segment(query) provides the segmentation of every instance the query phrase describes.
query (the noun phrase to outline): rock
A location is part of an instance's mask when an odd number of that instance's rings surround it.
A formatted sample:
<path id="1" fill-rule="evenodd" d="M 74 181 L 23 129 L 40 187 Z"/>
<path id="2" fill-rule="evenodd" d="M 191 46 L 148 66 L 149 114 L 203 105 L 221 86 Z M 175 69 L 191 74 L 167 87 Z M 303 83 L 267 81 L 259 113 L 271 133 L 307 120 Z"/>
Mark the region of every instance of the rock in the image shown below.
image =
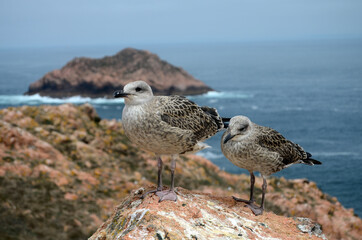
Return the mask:
<path id="1" fill-rule="evenodd" d="M 324 239 L 326 239 L 326 238 L 322 232 L 321 226 L 317 223 L 312 222 L 311 220 L 307 218 L 303 218 L 297 217 L 298 218 L 293 218 L 299 222 L 300 223 L 296 226 L 304 233 L 308 233 L 310 235 L 315 235 Z"/>
<path id="2" fill-rule="evenodd" d="M 106 221 L 113 213 L 114 207 L 123 199 L 130 199 L 129 194 L 137 189 L 137 194 L 143 194 L 157 178 L 157 161 L 154 155 L 139 149 L 132 144 L 124 134 L 121 123 L 117 121 L 100 119 L 93 107 L 87 104 L 79 106 L 64 104 L 59 106 L 32 106 L 12 107 L 0 110 L 0 236 L 5 239 L 26 239 L 30 240 L 49 239 L 86 239 L 94 233 L 102 222 Z M 315 232 L 318 228 L 315 222 L 320 224 L 327 239 L 359 239 L 362 234 L 362 220 L 354 214 L 353 209 L 345 209 L 337 199 L 321 191 L 314 182 L 303 179 L 289 180 L 273 177 L 268 180 L 265 216 L 295 217 L 310 218 L 313 225 L 304 224 L 305 236 L 309 237 L 309 229 Z M 230 207 L 238 213 L 252 217 L 250 210 L 242 205 L 230 202 L 232 196 L 248 198 L 250 184 L 248 175 L 243 174 L 239 175 L 231 174 L 221 170 L 210 161 L 200 156 L 192 155 L 184 155 L 177 162 L 175 182 L 179 189 L 183 203 L 177 206 L 181 208 L 187 206 L 188 202 L 198 202 L 198 195 L 201 199 L 207 199 L 212 204 Z M 169 170 L 170 157 L 164 157 L 165 168 L 163 179 L 166 186 L 170 184 Z M 148 208 L 134 193 L 130 207 L 136 209 Z M 257 203 L 260 203 L 262 178 L 257 177 L 255 196 Z M 195 224 L 200 229 L 208 224 L 199 219 Z M 160 230 L 155 231 L 154 235 L 166 238 L 166 233 Z M 269 221 L 258 220 L 261 227 L 270 226 Z M 200 218 L 198 213 L 194 211 L 195 219 Z M 186 188 L 197 192 L 189 192 L 181 188 Z M 146 212 L 145 219 L 150 215 Z M 158 199 L 146 198 L 153 201 Z"/>
<path id="3" fill-rule="evenodd" d="M 186 95 L 193 95 L 205 93 L 212 89 L 199 80 L 197 80 L 180 67 L 176 67 L 159 58 L 158 56 L 147 51 L 127 48 L 112 56 L 107 56 L 101 59 L 81 58 L 76 58 L 69 62 L 61 69 L 50 72 L 37 81 L 31 84 L 26 94 L 30 95 L 38 93 L 43 96 L 60 97 L 67 97 L 77 95 L 91 97 L 103 97 L 112 98 L 114 91 L 120 89 L 129 82 L 137 80 L 142 80 L 147 82 L 153 88 L 155 95 L 169 95 L 173 94 Z"/>
<path id="4" fill-rule="evenodd" d="M 317 225 L 309 219 L 303 219 L 303 223 L 295 219 L 279 216 L 269 212 L 261 216 L 255 216 L 249 211 L 241 207 L 229 197 L 216 197 L 209 194 L 198 193 L 178 188 L 179 197 L 177 202 L 165 201 L 159 203 L 158 198 L 154 195 L 150 195 L 141 201 L 140 196 L 134 193 L 129 196 L 118 206 L 113 214 L 88 240 L 136 239 L 326 239 L 321 230 L 315 231 L 303 226 Z"/>
<path id="5" fill-rule="evenodd" d="M 282 214 L 288 216 L 295 216 L 309 218 L 317 222 L 323 227 L 323 231 L 329 239 L 359 239 L 362 233 L 362 220 L 358 216 L 354 214 L 353 209 L 346 209 L 338 202 L 336 198 L 324 193 L 318 188 L 314 182 L 307 181 L 304 179 L 288 180 L 275 178 L 272 183 L 275 187 L 275 181 L 279 182 L 279 187 L 271 191 L 268 190 L 266 198 L 276 206 L 278 206 L 278 211 Z"/>

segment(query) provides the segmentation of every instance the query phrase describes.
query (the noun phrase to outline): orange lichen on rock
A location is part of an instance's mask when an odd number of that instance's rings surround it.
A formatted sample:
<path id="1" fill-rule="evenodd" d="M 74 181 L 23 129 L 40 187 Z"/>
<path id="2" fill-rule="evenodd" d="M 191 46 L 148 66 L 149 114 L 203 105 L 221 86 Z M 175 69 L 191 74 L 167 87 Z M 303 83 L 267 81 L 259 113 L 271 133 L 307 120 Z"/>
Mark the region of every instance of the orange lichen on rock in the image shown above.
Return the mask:
<path id="1" fill-rule="evenodd" d="M 321 230 L 319 225 L 308 219 L 294 219 L 276 215 L 270 212 L 268 212 L 261 216 L 255 216 L 248 211 L 237 204 L 230 198 L 222 197 L 215 197 L 209 194 L 192 192 L 178 187 L 178 194 L 179 198 L 177 202 L 165 201 L 159 203 L 156 195 L 150 195 L 144 199 L 138 198 L 143 191 L 136 191 L 126 198 L 117 208 L 113 214 L 89 239 L 91 240 L 102 239 L 106 240 L 115 239 L 291 239 L 326 239 Z"/>

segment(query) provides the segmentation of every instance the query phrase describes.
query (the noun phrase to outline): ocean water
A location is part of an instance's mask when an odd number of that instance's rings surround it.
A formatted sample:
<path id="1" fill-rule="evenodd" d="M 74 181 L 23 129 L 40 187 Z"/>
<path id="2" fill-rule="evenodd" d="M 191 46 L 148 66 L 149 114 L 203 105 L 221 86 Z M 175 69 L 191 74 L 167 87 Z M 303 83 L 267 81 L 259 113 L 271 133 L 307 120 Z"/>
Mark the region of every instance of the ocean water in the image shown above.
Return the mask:
<path id="1" fill-rule="evenodd" d="M 274 175 L 289 179 L 306 178 L 316 182 L 323 191 L 337 198 L 347 208 L 354 208 L 357 215 L 362 216 L 361 192 L 362 176 L 362 40 L 337 40 L 339 41 L 243 43 L 164 45 L 141 45 L 132 47 L 150 50 L 169 62 L 184 69 L 216 90 L 203 95 L 188 97 L 199 104 L 216 107 L 221 115 L 228 117 L 242 114 L 247 116 L 256 123 L 274 128 L 291 140 L 301 145 L 317 159 L 324 163 L 320 166 L 294 165 Z M 31 82 L 35 81 L 51 70 L 60 68 L 68 61 L 75 57 L 101 57 L 113 54 L 127 46 L 89 47 L 18 49 L 0 49 L 0 108 L 12 106 L 50 104 L 55 105 L 67 102 L 78 104 L 89 102 L 94 106 L 101 117 L 109 119 L 120 119 L 123 106 L 122 99 L 94 99 L 75 97 L 64 99 L 54 99 L 37 95 L 31 96 L 23 96 Z M 213 147 L 198 153 L 212 161 L 224 170 L 234 173 L 248 173 L 231 164 L 222 154 L 219 148 L 221 132 L 206 142 Z"/>

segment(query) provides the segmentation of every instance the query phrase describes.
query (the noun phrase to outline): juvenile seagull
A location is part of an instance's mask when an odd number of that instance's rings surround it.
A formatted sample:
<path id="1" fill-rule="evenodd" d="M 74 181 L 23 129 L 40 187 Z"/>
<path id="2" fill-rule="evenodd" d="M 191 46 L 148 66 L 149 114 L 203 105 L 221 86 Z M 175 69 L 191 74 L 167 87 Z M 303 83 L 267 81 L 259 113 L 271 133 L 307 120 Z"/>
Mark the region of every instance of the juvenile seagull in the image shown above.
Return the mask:
<path id="1" fill-rule="evenodd" d="M 122 115 L 122 122 L 125 133 L 129 139 L 143 149 L 153 152 L 158 156 L 158 180 L 157 189 L 149 192 L 144 195 L 155 192 L 160 197 L 160 201 L 167 200 L 177 201 L 177 196 L 174 190 L 174 173 L 176 165 L 176 159 L 177 155 L 199 151 L 209 146 L 202 142 L 215 134 L 224 127 L 222 119 L 214 108 L 204 107 L 200 107 L 193 102 L 181 96 L 154 96 L 151 88 L 145 81 L 136 81 L 126 84 L 123 90 L 114 92 L 114 97 L 121 97 L 125 99 L 125 105 Z M 169 191 L 162 191 L 162 169 L 163 163 L 160 155 L 171 155 L 171 187 Z"/>
<path id="2" fill-rule="evenodd" d="M 234 197 L 234 200 L 246 203 L 246 206 L 250 208 L 255 215 L 262 215 L 264 208 L 264 201 L 267 184 L 265 177 L 281 170 L 293 164 L 300 163 L 311 165 L 320 164 L 322 163 L 311 158 L 311 154 L 307 152 L 300 146 L 286 139 L 278 132 L 273 129 L 255 124 L 248 117 L 242 116 L 236 116 L 231 118 L 229 126 L 222 137 L 221 144 L 221 148 L 224 155 L 235 165 L 241 168 L 248 170 L 250 174 L 251 183 L 249 200 L 245 200 Z M 259 171 L 263 178 L 261 206 L 259 207 L 254 204 L 255 200 L 253 196 L 253 191 L 255 180 L 254 171 Z"/>

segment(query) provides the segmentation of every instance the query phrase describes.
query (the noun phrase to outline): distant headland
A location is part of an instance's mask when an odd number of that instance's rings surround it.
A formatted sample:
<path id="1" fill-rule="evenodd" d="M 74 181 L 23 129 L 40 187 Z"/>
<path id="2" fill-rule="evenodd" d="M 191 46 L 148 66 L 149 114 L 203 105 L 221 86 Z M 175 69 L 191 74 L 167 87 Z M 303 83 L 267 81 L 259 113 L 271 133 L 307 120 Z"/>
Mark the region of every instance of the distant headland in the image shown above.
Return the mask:
<path id="1" fill-rule="evenodd" d="M 42 96 L 47 96 L 60 98 L 74 96 L 79 96 L 95 98 L 98 97 L 104 97 L 108 98 L 113 97 L 113 90 L 122 89 L 124 85 L 131 81 L 140 80 L 146 81 L 152 88 L 155 95 L 171 95 L 175 94 L 182 95 L 196 95 L 206 93 L 212 89 L 201 81 L 196 79 L 180 67 L 174 66 L 165 61 L 160 59 L 157 55 L 144 50 L 139 50 L 131 48 L 126 48 L 112 56 L 108 56 L 98 59 L 94 59 L 83 57 L 73 59 L 60 69 L 54 70 L 48 73 L 38 80 L 30 85 L 26 95 L 40 94 Z"/>

